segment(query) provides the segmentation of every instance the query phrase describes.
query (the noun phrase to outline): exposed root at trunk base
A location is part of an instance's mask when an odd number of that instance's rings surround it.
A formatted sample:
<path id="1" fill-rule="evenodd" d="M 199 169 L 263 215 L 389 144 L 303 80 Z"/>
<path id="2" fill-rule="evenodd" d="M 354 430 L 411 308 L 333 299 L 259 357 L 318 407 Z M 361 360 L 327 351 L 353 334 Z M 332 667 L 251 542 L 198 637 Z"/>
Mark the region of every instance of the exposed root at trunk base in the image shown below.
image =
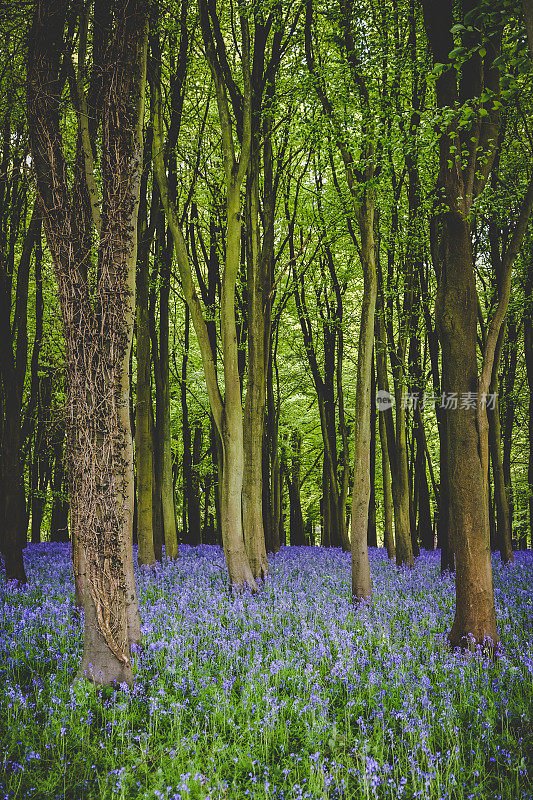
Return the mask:
<path id="1" fill-rule="evenodd" d="M 235 596 L 245 594 L 243 593 L 257 594 L 260 589 L 253 577 L 251 582 L 250 579 L 238 583 L 236 582 L 230 582 L 230 591 L 231 595 Z"/>

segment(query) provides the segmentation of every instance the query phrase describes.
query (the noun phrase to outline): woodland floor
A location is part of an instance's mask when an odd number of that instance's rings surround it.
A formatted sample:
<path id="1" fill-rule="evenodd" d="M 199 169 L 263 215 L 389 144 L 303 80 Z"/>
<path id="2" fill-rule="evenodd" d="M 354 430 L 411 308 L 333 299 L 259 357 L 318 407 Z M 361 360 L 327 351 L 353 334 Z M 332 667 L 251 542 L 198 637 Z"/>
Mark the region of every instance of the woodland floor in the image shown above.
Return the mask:
<path id="1" fill-rule="evenodd" d="M 354 798 L 533 798 L 533 552 L 516 554 L 516 565 L 504 568 L 496 555 L 493 560 L 498 622 L 503 644 L 502 656 L 493 664 L 480 653 L 451 654 L 444 638 L 452 623 L 454 599 L 453 577 L 440 578 L 438 553 L 423 554 L 412 572 L 394 569 L 381 549 L 370 553 L 375 602 L 354 610 L 349 597 L 349 554 L 317 548 L 285 548 L 270 560 L 271 576 L 258 596 L 229 597 L 222 551 L 216 547 L 182 548 L 180 561 L 148 570 L 137 570 L 145 648 L 135 656 L 136 682 L 132 689 L 95 691 L 84 685 L 72 686 L 82 649 L 82 621 L 74 614 L 69 545 L 29 545 L 25 554 L 30 585 L 21 591 L 0 583 L 0 799 L 95 798 L 144 798 L 148 800 Z"/>

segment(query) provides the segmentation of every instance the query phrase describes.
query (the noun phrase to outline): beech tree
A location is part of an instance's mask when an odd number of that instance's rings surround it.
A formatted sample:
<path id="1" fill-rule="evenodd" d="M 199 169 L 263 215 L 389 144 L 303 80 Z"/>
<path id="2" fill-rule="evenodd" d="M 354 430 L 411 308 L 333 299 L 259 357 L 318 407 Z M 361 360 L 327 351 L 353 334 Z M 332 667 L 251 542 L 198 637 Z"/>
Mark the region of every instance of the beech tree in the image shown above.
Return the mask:
<path id="1" fill-rule="evenodd" d="M 439 141 L 439 174 L 437 186 L 440 204 L 438 213 L 439 279 L 436 307 L 437 326 L 442 350 L 443 392 L 475 393 L 476 407 L 446 409 L 446 472 L 449 502 L 449 534 L 456 559 L 456 613 L 449 639 L 452 646 L 466 646 L 472 639 L 481 645 L 489 638 L 496 647 L 498 642 L 492 583 L 488 513 L 488 424 L 486 404 L 498 338 L 510 298 L 512 265 L 523 239 L 533 203 L 533 177 L 526 191 L 513 232 L 503 258 L 498 302 L 485 336 L 481 375 L 478 371 L 477 344 L 478 299 L 475 282 L 469 217 L 473 202 L 487 184 L 496 154 L 500 122 L 499 71 L 496 60 L 500 53 L 502 34 L 500 10 L 482 20 L 478 4 L 466 1 L 460 4 L 459 17 L 455 16 L 453 3 L 424 1 L 424 17 L 429 44 L 434 60 L 442 69 L 436 83 L 437 105 L 442 109 L 456 108 L 459 101 L 473 111 L 470 124 L 460 126 L 458 113 L 454 113 L 445 125 Z M 464 53 L 459 83 L 453 58 L 456 30 L 461 38 L 460 55 Z"/>
<path id="2" fill-rule="evenodd" d="M 132 560 L 133 458 L 130 422 L 130 387 L 129 368 L 135 305 L 135 272 L 137 249 L 137 217 L 141 174 L 148 10 L 147 0 L 105 3 L 85 4 L 74 7 L 66 0 L 37 0 L 34 6 L 28 54 L 27 114 L 33 166 L 41 199 L 45 229 L 57 279 L 65 339 L 68 382 L 68 456 L 75 579 L 85 612 L 84 650 L 78 676 L 98 683 L 133 682 L 129 646 L 140 643 L 141 634 Z M 62 135 L 64 74 L 71 76 L 70 87 L 79 130 L 74 155 L 67 150 L 67 137 Z M 67 21 L 78 23 L 77 74 L 73 62 L 73 31 L 65 31 Z M 91 70 L 86 66 L 91 54 Z"/>

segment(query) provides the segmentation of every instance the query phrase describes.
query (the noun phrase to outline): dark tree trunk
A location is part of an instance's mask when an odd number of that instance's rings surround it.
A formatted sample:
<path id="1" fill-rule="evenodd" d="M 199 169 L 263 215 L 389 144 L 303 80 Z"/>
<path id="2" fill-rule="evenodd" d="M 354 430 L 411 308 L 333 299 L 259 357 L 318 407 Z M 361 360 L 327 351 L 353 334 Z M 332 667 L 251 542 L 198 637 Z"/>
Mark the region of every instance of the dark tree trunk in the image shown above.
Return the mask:
<path id="1" fill-rule="evenodd" d="M 49 433 L 51 421 L 52 383 L 52 378 L 50 374 L 44 374 L 39 381 L 39 398 L 37 408 L 37 423 L 34 440 L 31 469 L 31 543 L 37 543 L 41 541 L 41 529 L 47 498 L 47 490 L 51 475 L 51 468 L 49 446 Z"/>
<path id="2" fill-rule="evenodd" d="M 62 413 L 54 422 L 52 437 L 52 448 L 54 464 L 52 482 L 52 510 L 50 526 L 50 540 L 54 542 L 69 542 L 69 536 L 68 517 L 69 513 L 68 488 L 66 477 L 64 447 L 66 427 Z"/>
<path id="3" fill-rule="evenodd" d="M 152 441 L 152 451 L 153 455 L 152 464 L 152 526 L 154 555 L 157 562 L 161 563 L 163 558 L 163 545 L 165 544 L 162 499 L 162 479 L 161 468 L 162 464 L 161 453 L 161 444 L 152 407 L 151 412 L 151 416 L 150 433 Z"/>
<path id="4" fill-rule="evenodd" d="M 503 408 L 502 423 L 503 467 L 503 476 L 509 512 L 509 523 L 511 534 L 513 530 L 514 500 L 514 494 L 511 473 L 511 460 L 512 438 L 516 409 L 515 385 L 518 357 L 518 348 L 519 326 L 513 313 L 508 318 L 505 361 L 505 369 L 503 377 L 503 397 L 500 404 Z"/>
<path id="5" fill-rule="evenodd" d="M 426 469 L 426 452 L 427 446 L 423 419 L 419 407 L 414 410 L 414 424 L 413 433 L 416 439 L 415 481 L 418 488 L 418 524 L 417 528 L 418 538 L 423 548 L 430 550 L 434 550 L 434 539 L 430 500 L 430 494 Z"/>
<path id="6" fill-rule="evenodd" d="M 533 549 L 533 258 L 530 252 L 527 264 L 525 291 L 524 338 L 524 354 L 526 365 L 529 394 L 528 419 L 528 439 L 529 445 L 528 468 L 528 490 L 529 528 L 530 545 Z"/>
<path id="7" fill-rule="evenodd" d="M 376 475 L 376 374 L 373 354 L 372 361 L 372 367 L 370 421 L 370 494 L 367 539 L 368 546 L 377 547 L 376 506 L 376 486 L 375 488 Z"/>
<path id="8" fill-rule="evenodd" d="M 182 540 L 192 545 L 188 523 L 188 507 L 192 490 L 191 480 L 192 476 L 192 434 L 189 419 L 187 399 L 187 372 L 189 345 L 190 323 L 189 308 L 186 303 L 185 311 L 184 349 L 182 357 L 181 380 L 180 392 L 182 416 L 182 433 L 183 447 L 182 470 L 183 505 L 182 510 Z"/>
<path id="9" fill-rule="evenodd" d="M 290 546 L 301 546 L 305 544 L 305 535 L 304 524 L 301 505 L 300 488 L 301 454 L 302 438 L 298 430 L 294 429 L 292 433 L 290 442 L 292 451 L 291 464 L 291 475 L 288 481 L 289 491 L 290 517 Z"/>
<path id="10" fill-rule="evenodd" d="M 203 437 L 202 425 L 198 423 L 194 425 L 194 432 L 192 448 L 190 487 L 190 493 L 187 499 L 188 513 L 188 542 L 192 545 L 198 545 L 202 543 L 201 519 L 200 498 L 200 468 Z"/>

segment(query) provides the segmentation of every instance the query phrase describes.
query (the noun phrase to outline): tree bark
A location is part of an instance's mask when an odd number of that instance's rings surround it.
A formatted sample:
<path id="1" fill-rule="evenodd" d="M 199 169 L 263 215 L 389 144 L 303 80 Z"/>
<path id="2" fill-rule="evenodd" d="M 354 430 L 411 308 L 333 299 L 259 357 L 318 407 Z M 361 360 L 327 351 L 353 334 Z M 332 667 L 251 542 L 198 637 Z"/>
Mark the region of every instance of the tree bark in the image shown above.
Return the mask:
<path id="1" fill-rule="evenodd" d="M 134 582 L 132 549 L 133 455 L 130 421 L 130 361 L 135 305 L 135 268 L 137 252 L 137 219 L 142 158 L 142 127 L 146 73 L 147 2 L 137 0 L 117 5 L 114 27 L 106 57 L 111 76 L 102 99 L 102 203 L 94 195 L 93 154 L 83 135 L 87 117 L 79 112 L 79 144 L 84 154 L 84 169 L 77 168 L 72 189 L 69 184 L 60 131 L 61 90 L 58 81 L 67 3 L 40 0 L 34 12 L 28 59 L 28 121 L 33 161 L 44 211 L 46 233 L 57 277 L 66 343 L 67 373 L 69 377 L 69 458 L 73 528 L 74 573 L 85 610 L 84 650 L 78 676 L 100 684 L 133 682 L 130 658 L 130 643 L 140 644 L 140 622 Z M 78 87 L 83 87 L 87 38 L 87 21 L 81 13 L 78 61 Z M 98 270 L 94 297 L 90 297 L 91 273 L 91 239 L 94 228 L 97 236 Z M 83 109 L 82 96 L 77 97 L 77 109 Z"/>
<path id="2" fill-rule="evenodd" d="M 370 496 L 370 431 L 371 377 L 374 331 L 374 322 L 377 293 L 377 277 L 375 257 L 374 226 L 374 203 L 373 190 L 367 185 L 363 190 L 363 196 L 358 216 L 358 222 L 361 240 L 361 261 L 364 283 L 358 351 L 354 430 L 354 476 L 351 515 L 352 597 L 356 600 L 371 599 L 371 584 L 367 540 L 368 511 Z"/>
<path id="3" fill-rule="evenodd" d="M 249 564 L 244 544 L 242 524 L 242 489 L 244 462 L 243 433 L 243 419 L 235 306 L 236 300 L 236 283 L 241 261 L 241 191 L 249 163 L 251 148 L 250 38 L 247 17 L 241 17 L 242 57 L 241 61 L 244 84 L 242 145 L 239 159 L 236 158 L 232 119 L 224 79 L 216 52 L 211 25 L 217 24 L 216 11 L 200 0 L 200 19 L 205 48 L 215 85 L 221 131 L 226 193 L 226 253 L 221 298 L 221 344 L 225 393 L 222 401 L 206 321 L 193 283 L 191 266 L 185 240 L 169 190 L 163 155 L 163 144 L 161 110 L 161 86 L 152 86 L 153 150 L 154 166 L 163 205 L 172 235 L 184 294 L 199 343 L 210 405 L 223 446 L 223 466 L 221 484 L 221 513 L 222 537 L 230 584 L 235 591 L 247 587 L 258 590 Z"/>
<path id="4" fill-rule="evenodd" d="M 379 413 L 379 430 L 381 447 L 383 488 L 384 541 L 384 545 L 387 551 L 387 555 L 390 560 L 395 560 L 395 547 L 393 525 L 393 507 L 389 459 L 385 418 L 383 413 Z"/>
<path id="5" fill-rule="evenodd" d="M 142 241 L 146 236 L 146 210 L 142 221 L 141 245 L 137 264 L 136 323 L 137 340 L 136 344 L 137 378 L 135 412 L 135 456 L 137 471 L 137 519 L 138 563 L 143 566 L 154 566 L 155 560 L 153 526 L 153 462 L 154 458 L 152 428 L 152 412 L 151 371 L 149 315 L 149 267 L 147 242 Z M 142 205 L 146 206 L 146 197 Z"/>
<path id="6" fill-rule="evenodd" d="M 245 547 L 254 579 L 264 580 L 268 574 L 268 568 L 263 521 L 263 428 L 266 399 L 266 372 L 267 364 L 265 350 L 266 327 L 265 310 L 265 295 L 268 288 L 264 256 L 261 252 L 259 226 L 258 167 L 258 152 L 251 159 L 248 183 L 250 243 L 247 280 L 248 318 L 248 379 L 244 411 L 244 459 L 245 463 L 242 500 Z"/>
<path id="7" fill-rule="evenodd" d="M 69 542 L 68 516 L 69 515 L 68 486 L 66 480 L 64 460 L 65 422 L 62 413 L 57 413 L 53 424 L 52 437 L 53 465 L 52 488 L 52 510 L 50 526 L 50 540 L 56 542 Z"/>
<path id="8" fill-rule="evenodd" d="M 372 363 L 371 398 L 370 435 L 370 492 L 368 523 L 367 538 L 368 547 L 377 547 L 376 506 L 376 494 L 375 490 L 376 470 L 376 382 L 374 360 L 373 355 Z"/>
<path id="9" fill-rule="evenodd" d="M 302 438 L 300 433 L 297 429 L 293 429 L 290 442 L 292 451 L 291 464 L 291 475 L 289 483 L 290 525 L 289 533 L 291 546 L 301 546 L 305 545 L 305 538 L 304 523 L 301 505 L 300 487 L 301 457 Z"/>
<path id="10" fill-rule="evenodd" d="M 527 262 L 525 288 L 524 339 L 524 355 L 529 393 L 528 416 L 528 442 L 529 446 L 528 463 L 528 500 L 530 545 L 533 549 L 533 259 L 530 252 Z"/>
<path id="11" fill-rule="evenodd" d="M 187 499 L 188 513 L 188 540 L 190 544 L 195 546 L 202 543 L 201 519 L 200 506 L 200 469 L 203 434 L 201 425 L 199 422 L 194 425 L 194 432 L 192 449 L 190 485 L 190 494 Z"/>

